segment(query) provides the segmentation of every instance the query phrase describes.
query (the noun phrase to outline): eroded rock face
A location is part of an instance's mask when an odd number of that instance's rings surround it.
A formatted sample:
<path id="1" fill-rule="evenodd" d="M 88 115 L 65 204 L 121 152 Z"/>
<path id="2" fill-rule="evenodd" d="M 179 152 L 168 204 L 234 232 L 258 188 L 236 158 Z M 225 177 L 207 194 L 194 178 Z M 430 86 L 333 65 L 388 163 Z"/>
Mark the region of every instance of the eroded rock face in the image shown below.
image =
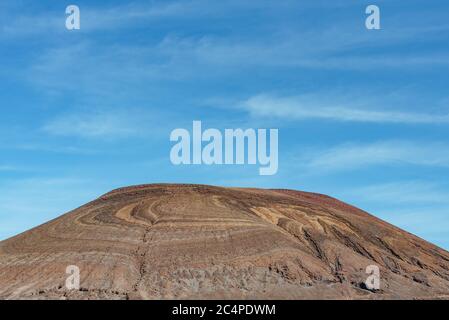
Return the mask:
<path id="1" fill-rule="evenodd" d="M 449 298 L 449 253 L 362 211 L 327 196 L 288 190 L 271 190 L 224 188 L 195 185 L 144 185 L 115 190 L 86 205 L 43 225 L 0 243 L 0 298 L 51 299 L 173 299 L 260 299 L 360 299 Z M 81 286 L 79 290 L 68 290 L 65 286 L 67 265 L 76 265 L 80 268 Z M 368 290 L 364 284 L 368 275 L 364 272 L 369 264 L 380 267 L 380 290 Z"/>

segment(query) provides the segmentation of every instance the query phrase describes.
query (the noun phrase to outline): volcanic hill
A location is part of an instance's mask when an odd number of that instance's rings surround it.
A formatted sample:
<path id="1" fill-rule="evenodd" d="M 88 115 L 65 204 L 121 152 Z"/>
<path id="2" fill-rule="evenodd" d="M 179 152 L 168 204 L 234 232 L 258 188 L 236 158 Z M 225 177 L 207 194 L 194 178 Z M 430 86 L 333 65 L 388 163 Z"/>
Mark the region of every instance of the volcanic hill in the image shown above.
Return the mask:
<path id="1" fill-rule="evenodd" d="M 449 299 L 449 253 L 415 236 L 374 217 L 356 208 L 324 195 L 288 190 L 271 190 L 215 187 L 200 185 L 159 185 L 137 186 L 119 189 L 106 194 L 96 200 L 58 218 L 0 243 L 0 299 L 308 299 Z M 66 268 L 72 264 L 80 268 L 80 288 L 72 291 L 66 288 Z M 364 283 L 367 277 L 366 268 L 372 264 L 380 268 L 380 290 L 370 290 Z"/>

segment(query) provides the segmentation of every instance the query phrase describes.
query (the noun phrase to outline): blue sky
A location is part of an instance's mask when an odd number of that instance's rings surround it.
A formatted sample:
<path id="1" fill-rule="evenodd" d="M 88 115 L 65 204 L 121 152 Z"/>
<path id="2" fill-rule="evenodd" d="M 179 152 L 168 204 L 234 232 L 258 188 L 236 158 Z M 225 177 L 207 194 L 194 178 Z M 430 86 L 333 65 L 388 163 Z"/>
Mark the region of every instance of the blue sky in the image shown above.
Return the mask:
<path id="1" fill-rule="evenodd" d="M 445 248 L 449 248 L 449 29 L 447 0 L 411 1 L 264 1 L 223 0 L 143 1 L 36 1 L 1 1 L 0 9 L 0 239 L 4 239 L 73 209 L 116 187 L 142 183 L 181 182 L 274 188 L 289 188 L 328 194 L 350 203 Z M 191 128 L 193 120 L 201 120 L 206 128 L 279 128 L 279 170 L 275 176 L 258 176 L 258 166 L 173 166 L 169 159 L 170 147 L 169 133 L 176 128 Z M 65 7 L 70 4 L 77 4 L 81 11 L 81 30 L 69 31 L 65 28 Z M 381 11 L 381 30 L 366 30 L 365 9 L 368 4 L 377 4 Z"/>

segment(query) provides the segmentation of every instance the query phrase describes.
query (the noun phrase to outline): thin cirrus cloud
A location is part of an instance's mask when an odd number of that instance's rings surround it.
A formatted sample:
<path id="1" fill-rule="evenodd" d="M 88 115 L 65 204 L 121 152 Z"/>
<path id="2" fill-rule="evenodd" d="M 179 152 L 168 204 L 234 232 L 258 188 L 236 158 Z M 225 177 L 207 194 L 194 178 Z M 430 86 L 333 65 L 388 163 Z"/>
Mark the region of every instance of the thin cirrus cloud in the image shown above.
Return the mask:
<path id="1" fill-rule="evenodd" d="M 224 34 L 215 35 L 208 33 L 200 37 L 196 33 L 181 35 L 168 30 L 162 39 L 158 36 L 152 42 L 135 44 L 100 41 L 93 35 L 83 34 L 84 44 L 67 46 L 67 38 L 61 38 L 45 50 L 37 51 L 37 56 L 26 60 L 31 61 L 30 70 L 24 70 L 30 80 L 42 86 L 65 90 L 81 86 L 83 90 L 111 92 L 118 84 L 128 81 L 138 83 L 183 77 L 193 78 L 205 74 L 211 77 L 211 66 L 215 75 L 242 72 L 242 68 L 263 67 L 274 67 L 324 69 L 370 69 L 385 66 L 392 67 L 447 66 L 449 60 L 445 51 L 431 53 L 417 52 L 376 55 L 358 55 L 359 50 L 382 45 L 391 46 L 434 37 L 439 41 L 445 41 L 438 30 L 424 27 L 406 28 L 396 28 L 395 32 L 383 33 L 374 37 L 361 32 L 354 34 L 353 27 L 344 22 L 338 30 L 332 25 L 325 25 L 312 30 L 299 28 L 293 32 L 279 26 L 266 33 L 263 37 L 251 30 L 234 35 Z M 142 4 L 132 3 L 124 6 L 96 7 L 82 7 L 82 26 L 80 32 L 87 32 L 102 29 L 116 29 L 110 32 L 122 32 L 125 26 L 145 27 L 137 21 L 144 21 L 172 17 L 179 19 L 201 15 L 209 17 L 212 12 L 219 16 L 237 7 L 250 14 L 253 7 L 260 7 L 269 12 L 271 2 L 244 4 L 240 1 L 229 1 L 211 6 L 204 1 L 195 1 Z M 67 31 L 64 26 L 64 12 L 42 15 L 18 15 L 0 31 L 0 35 L 10 34 L 17 40 L 17 35 L 56 32 L 63 33 Z M 402 114 L 390 114 L 395 118 L 402 118 L 406 121 L 412 121 Z M 348 118 L 361 117 L 344 109 Z M 67 81 L 67 74 L 71 74 L 73 81 Z M 373 112 L 370 117 L 383 117 Z M 73 83 L 86 83 L 78 86 Z M 271 5 L 276 8 L 277 2 Z"/>
<path id="2" fill-rule="evenodd" d="M 150 19 L 174 16 L 178 16 L 195 8 L 195 2 L 173 2 L 149 5 L 140 5 L 133 3 L 127 5 L 102 8 L 93 6 L 80 6 L 82 17 L 82 31 L 95 31 L 135 25 L 139 20 Z M 37 12 L 28 15 L 21 12 L 13 12 L 10 7 L 10 12 L 6 17 L 13 18 L 0 29 L 0 36 L 12 36 L 16 37 L 25 36 L 31 36 L 44 33 L 61 33 L 66 31 L 64 22 L 67 16 L 63 6 L 60 11 L 46 11 L 42 13 Z"/>
<path id="3" fill-rule="evenodd" d="M 164 122 L 167 118 L 174 122 L 179 121 L 178 116 L 168 111 L 160 111 L 159 109 L 138 107 L 132 108 L 123 108 L 112 107 L 108 108 L 99 108 L 91 110 L 79 110 L 69 113 L 59 115 L 49 120 L 41 127 L 41 131 L 51 135 L 57 136 L 76 137 L 87 139 L 91 139 L 110 140 L 132 138 L 158 139 L 165 135 L 166 128 Z M 67 151 L 78 151 L 76 150 L 64 150 Z"/>
<path id="4" fill-rule="evenodd" d="M 397 206 L 402 207 L 404 204 L 417 206 L 428 205 L 449 205 L 449 194 L 446 187 L 429 181 L 398 181 L 394 182 L 363 186 L 348 191 L 345 196 L 358 199 L 358 201 L 387 204 L 390 206 Z"/>
<path id="5" fill-rule="evenodd" d="M 42 127 L 43 131 L 52 135 L 67 136 L 76 136 L 84 138 L 118 138 L 136 136 L 140 134 L 144 123 L 143 115 L 134 110 L 112 110 L 106 111 L 101 111 L 82 113 L 74 113 L 60 116 L 50 121 Z"/>
<path id="6" fill-rule="evenodd" d="M 234 0 L 223 2 L 218 2 L 211 6 L 206 0 L 188 0 L 184 1 L 165 1 L 146 3 L 143 4 L 136 1 L 123 5 L 108 6 L 100 5 L 79 5 L 82 18 L 82 26 L 81 31 L 86 32 L 128 28 L 129 27 L 137 26 L 145 21 L 153 23 L 159 19 L 168 19 L 172 18 L 181 19 L 197 19 L 203 17 L 220 16 L 227 12 L 231 12 L 238 9 L 253 10 L 257 8 L 275 8 L 281 5 L 275 5 L 269 1 L 245 2 Z M 64 11 L 65 7 L 57 11 L 35 12 L 32 14 L 25 14 L 21 11 L 15 13 L 14 8 L 6 8 L 8 14 L 6 17 L 12 17 L 15 19 L 10 19 L 6 25 L 0 28 L 0 36 L 32 36 L 43 33 L 60 33 L 65 32 L 65 27 L 64 23 L 67 16 Z"/>
<path id="7" fill-rule="evenodd" d="M 0 172 L 16 171 L 19 169 L 15 166 L 7 165 L 0 165 Z"/>
<path id="8" fill-rule="evenodd" d="M 449 114 L 432 114 L 394 111 L 376 110 L 372 110 L 365 108 L 361 108 L 350 106 L 336 106 L 314 101 L 304 97 L 276 97 L 269 95 L 256 95 L 241 103 L 240 107 L 254 117 L 274 117 L 287 120 L 305 120 L 312 119 L 333 120 L 347 122 L 387 123 L 420 124 L 449 123 Z"/>
<path id="9" fill-rule="evenodd" d="M 302 162 L 311 172 L 336 171 L 341 171 L 358 169 L 378 165 L 412 165 L 438 167 L 449 167 L 449 145 L 441 143 L 427 143 L 419 144 L 415 142 L 407 141 L 382 141 L 373 143 L 361 144 L 343 144 L 327 150 L 314 152 L 303 156 Z"/>

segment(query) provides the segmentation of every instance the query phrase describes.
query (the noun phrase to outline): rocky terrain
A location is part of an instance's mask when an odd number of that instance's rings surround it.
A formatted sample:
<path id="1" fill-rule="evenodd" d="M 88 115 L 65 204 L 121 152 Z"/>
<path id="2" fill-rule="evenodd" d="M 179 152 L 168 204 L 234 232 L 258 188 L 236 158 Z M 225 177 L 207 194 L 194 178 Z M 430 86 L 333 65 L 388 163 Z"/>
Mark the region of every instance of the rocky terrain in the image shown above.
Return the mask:
<path id="1" fill-rule="evenodd" d="M 94 201 L 45 224 L 0 243 L 0 299 L 7 299 L 416 299 L 444 299 L 449 297 L 449 253 L 411 234 L 397 228 L 358 209 L 327 196 L 297 191 L 226 188 L 198 185 L 144 185 L 115 190 Z M 371 265 L 379 266 L 381 278 L 379 290 L 370 290 L 365 286 L 366 268 Z M 67 277 L 66 267 L 74 264 L 80 269 L 80 289 L 68 290 L 65 285 Z"/>

